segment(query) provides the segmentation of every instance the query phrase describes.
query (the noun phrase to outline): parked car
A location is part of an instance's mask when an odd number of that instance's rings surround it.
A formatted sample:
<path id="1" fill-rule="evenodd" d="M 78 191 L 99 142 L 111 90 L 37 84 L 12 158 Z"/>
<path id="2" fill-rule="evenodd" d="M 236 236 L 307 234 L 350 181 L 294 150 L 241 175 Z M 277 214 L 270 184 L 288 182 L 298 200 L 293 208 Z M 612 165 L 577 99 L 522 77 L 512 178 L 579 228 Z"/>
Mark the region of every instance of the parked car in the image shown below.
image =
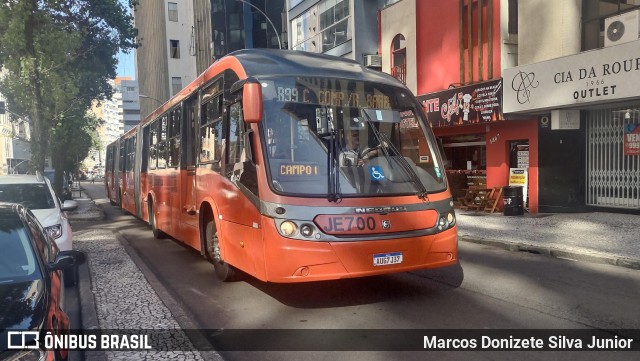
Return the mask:
<path id="1" fill-rule="evenodd" d="M 60 251 L 55 243 L 43 228 L 30 210 L 18 204 L 0 203 L 0 268 L 0 358 L 14 360 L 67 360 L 68 350 L 56 350 L 34 349 L 24 350 L 8 349 L 9 344 L 14 346 L 23 344 L 8 338 L 10 330 L 31 331 L 38 332 L 41 347 L 45 331 L 55 335 L 68 334 L 69 326 L 69 319 L 63 308 L 64 289 L 61 285 L 62 271 L 74 268 L 86 260 L 82 252 L 72 250 Z"/>
<path id="2" fill-rule="evenodd" d="M 49 236 L 54 239 L 60 250 L 65 251 L 72 250 L 72 230 L 65 212 L 74 210 L 78 207 L 78 203 L 73 200 L 67 200 L 63 203 L 56 195 L 48 179 L 39 174 L 34 175 L 6 175 L 0 176 L 0 202 L 4 202 L 19 203 L 29 208 L 38 219 Z M 64 272 L 65 286 L 71 286 L 75 284 L 75 270 L 71 269 Z"/>

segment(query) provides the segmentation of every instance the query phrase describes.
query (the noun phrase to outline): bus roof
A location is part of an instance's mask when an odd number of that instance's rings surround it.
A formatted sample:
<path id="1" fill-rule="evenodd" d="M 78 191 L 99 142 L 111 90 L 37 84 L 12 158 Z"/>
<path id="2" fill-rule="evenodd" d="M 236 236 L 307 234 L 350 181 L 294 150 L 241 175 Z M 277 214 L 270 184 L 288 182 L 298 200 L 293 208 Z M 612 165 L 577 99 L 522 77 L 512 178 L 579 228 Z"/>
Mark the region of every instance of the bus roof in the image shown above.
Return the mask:
<path id="1" fill-rule="evenodd" d="M 252 77 L 258 78 L 278 76 L 329 77 L 361 81 L 368 81 L 397 86 L 404 86 L 400 81 L 388 74 L 367 68 L 356 61 L 350 59 L 315 53 L 300 51 L 272 49 L 243 49 L 231 53 L 219 59 L 177 94 L 151 113 L 141 121 L 141 125 L 147 124 L 152 120 L 183 100 L 197 89 L 225 70 L 229 69 L 236 72 L 240 80 Z M 135 131 L 131 130 L 125 134 L 125 138 L 134 135 Z"/>
<path id="2" fill-rule="evenodd" d="M 322 54 L 291 50 L 261 49 L 244 49 L 233 52 L 228 55 L 236 58 L 245 70 L 247 77 L 282 76 L 303 76 L 334 77 L 355 80 L 379 82 L 397 86 L 402 84 L 399 81 L 388 74 L 372 70 L 351 59 L 343 58 Z"/>

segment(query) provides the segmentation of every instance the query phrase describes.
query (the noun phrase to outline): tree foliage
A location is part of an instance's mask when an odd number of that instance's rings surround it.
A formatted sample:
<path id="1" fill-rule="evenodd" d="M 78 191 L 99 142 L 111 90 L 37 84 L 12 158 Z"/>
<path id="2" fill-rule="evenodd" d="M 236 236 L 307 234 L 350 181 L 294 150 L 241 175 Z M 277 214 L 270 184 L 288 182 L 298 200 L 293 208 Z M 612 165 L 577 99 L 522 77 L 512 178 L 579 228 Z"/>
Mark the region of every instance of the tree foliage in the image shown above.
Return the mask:
<path id="1" fill-rule="evenodd" d="M 132 25 L 132 18 L 123 4 L 117 0 L 5 0 L 0 6 L 0 65 L 4 75 L 0 82 L 0 89 L 15 112 L 27 115 L 31 121 L 33 131 L 31 145 L 32 157 L 31 170 L 43 170 L 46 155 L 51 155 L 55 164 L 64 166 L 68 159 L 79 158 L 81 154 L 71 152 L 82 151 L 86 146 L 71 146 L 78 142 L 91 142 L 91 138 L 77 132 L 95 129 L 95 118 L 85 116 L 93 100 L 111 98 L 113 91 L 108 81 L 116 77 L 117 55 L 120 50 L 127 52 L 134 48 L 136 32 Z M 56 184 L 61 184 L 61 173 L 56 178 Z"/>

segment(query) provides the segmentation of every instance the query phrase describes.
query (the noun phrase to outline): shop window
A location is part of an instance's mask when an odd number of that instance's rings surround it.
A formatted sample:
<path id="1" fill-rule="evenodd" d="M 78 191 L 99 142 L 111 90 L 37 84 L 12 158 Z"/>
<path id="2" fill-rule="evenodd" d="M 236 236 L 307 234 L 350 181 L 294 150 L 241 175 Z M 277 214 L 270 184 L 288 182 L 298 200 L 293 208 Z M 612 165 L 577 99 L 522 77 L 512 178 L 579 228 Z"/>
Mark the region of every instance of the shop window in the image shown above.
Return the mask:
<path id="1" fill-rule="evenodd" d="M 445 167 L 450 170 L 460 170 L 464 171 L 481 170 L 486 170 L 486 143 L 484 134 L 471 134 L 467 135 L 459 135 L 442 138 L 442 146 L 446 155 L 447 163 Z"/>
<path id="2" fill-rule="evenodd" d="M 444 152 L 445 164 L 448 180 L 454 199 L 465 196 L 466 190 L 472 188 L 486 188 L 487 184 L 486 177 L 486 145 L 485 134 L 465 134 L 445 137 L 440 138 L 443 152 Z"/>

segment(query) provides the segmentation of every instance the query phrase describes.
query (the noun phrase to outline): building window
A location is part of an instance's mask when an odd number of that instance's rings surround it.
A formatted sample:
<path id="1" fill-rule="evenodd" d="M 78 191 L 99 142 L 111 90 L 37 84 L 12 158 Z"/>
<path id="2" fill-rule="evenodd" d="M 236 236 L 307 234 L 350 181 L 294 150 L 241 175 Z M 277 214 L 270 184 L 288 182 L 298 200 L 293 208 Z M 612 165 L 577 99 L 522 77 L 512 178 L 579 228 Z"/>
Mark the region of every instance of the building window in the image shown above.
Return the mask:
<path id="1" fill-rule="evenodd" d="M 518 34 L 518 9 L 517 0 L 509 0 L 508 5 L 508 33 L 511 34 Z"/>
<path id="2" fill-rule="evenodd" d="M 169 2 L 168 3 L 168 17 L 169 21 L 172 21 L 177 22 L 178 20 L 178 8 L 177 3 Z"/>
<path id="3" fill-rule="evenodd" d="M 398 79 L 404 84 L 406 84 L 406 45 L 405 37 L 401 34 L 397 34 L 394 38 L 392 42 L 391 49 L 391 75 Z"/>
<path id="4" fill-rule="evenodd" d="M 171 78 L 172 82 L 172 96 L 178 93 L 182 88 L 182 82 L 181 77 L 173 77 Z"/>
<path id="5" fill-rule="evenodd" d="M 303 14 L 291 21 L 292 37 L 292 49 L 315 52 L 325 52 L 351 39 L 350 16 L 350 0 L 323 0 L 318 3 L 317 7 L 313 7 Z"/>
<path id="6" fill-rule="evenodd" d="M 320 15 L 319 18 L 319 28 L 321 33 L 322 43 L 322 51 L 324 52 L 333 48 L 347 41 L 351 38 L 349 24 L 349 0 L 325 0 L 320 3 L 318 7 Z"/>
<path id="7" fill-rule="evenodd" d="M 180 58 L 180 47 L 179 40 L 170 40 L 170 54 L 171 58 L 178 59 Z"/>

